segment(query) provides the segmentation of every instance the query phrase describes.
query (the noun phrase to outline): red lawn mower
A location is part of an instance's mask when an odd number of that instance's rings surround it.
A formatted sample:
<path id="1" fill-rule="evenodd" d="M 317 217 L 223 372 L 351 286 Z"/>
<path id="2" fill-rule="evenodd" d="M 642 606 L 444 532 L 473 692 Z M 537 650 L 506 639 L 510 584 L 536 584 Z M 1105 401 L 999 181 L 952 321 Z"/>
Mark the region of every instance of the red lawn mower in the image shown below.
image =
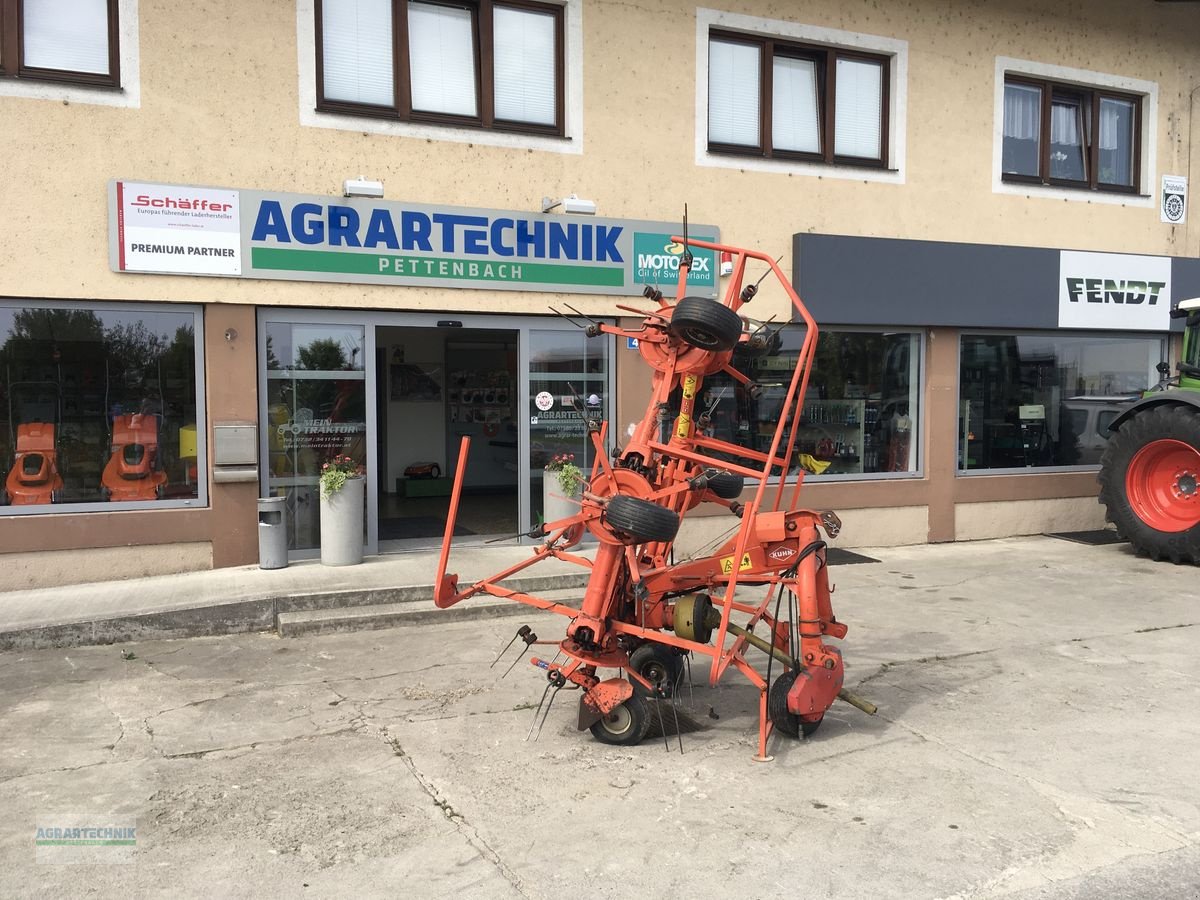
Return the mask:
<path id="1" fill-rule="evenodd" d="M 649 732 L 651 700 L 676 700 L 686 660 L 692 655 L 709 656 L 711 685 L 732 666 L 759 690 L 758 760 L 767 760 L 767 741 L 775 730 L 791 737 L 812 734 L 838 697 L 872 715 L 876 707 L 844 688 L 841 652 L 829 642 L 847 634 L 831 610 L 825 543 L 838 535 L 841 524 L 835 513 L 799 507 L 803 471 L 796 463 L 798 424 L 816 349 L 818 327 L 775 261 L 760 252 L 701 241 L 689 243 L 733 258 L 733 273 L 723 300 L 684 296 L 693 256 L 686 236 L 671 238 L 683 245 L 676 301 L 649 287 L 644 293 L 657 309 L 618 308 L 644 317 L 638 329 L 592 322 L 587 335 L 636 339 L 642 360 L 653 369 L 652 396 L 626 447 L 607 450 L 608 425 L 591 418 L 581 397 L 574 402 L 595 454 L 577 514 L 534 527 L 528 536 L 544 539 L 527 560 L 466 587 L 447 568 L 470 442 L 463 438 L 435 585 L 435 605 L 446 608 L 479 593 L 506 598 L 566 617 L 566 635 L 561 641 L 540 641 L 527 625 L 516 633 L 525 646 L 554 645 L 554 659 L 531 658 L 548 679 L 534 720 L 539 733 L 557 693 L 566 686 L 580 691 L 578 725 L 606 744 L 635 745 Z M 785 293 L 807 330 L 768 450 L 764 453 L 706 435 L 712 410 L 696 408 L 705 377 L 723 372 L 756 397 L 763 388 L 731 365 L 734 349 L 767 353 L 774 342 L 771 329 L 738 314 L 770 275 Z M 504 580 L 550 557 L 573 563 L 591 572 L 579 607 L 506 588 Z M 702 504 L 723 506 L 733 520 L 732 535 L 713 552 L 676 561 L 673 546 L 683 517 Z M 573 550 L 587 532 L 599 542 L 594 561 Z M 765 677 L 745 656 L 750 646 L 767 654 Z M 757 282 L 744 284 L 749 261 L 768 266 Z M 742 503 L 744 479 L 753 484 L 753 497 Z"/>
<path id="2" fill-rule="evenodd" d="M 56 439 L 60 418 L 60 401 L 59 386 L 53 382 L 18 382 L 9 384 L 9 411 L 10 437 L 14 451 L 14 457 L 0 499 L 4 504 L 21 505 L 35 505 L 59 502 L 64 482 L 59 470 Z M 53 389 L 53 410 L 52 421 L 31 421 L 18 424 L 14 398 L 19 391 L 30 388 Z"/>
<path id="3" fill-rule="evenodd" d="M 113 416 L 111 452 L 102 474 L 101 492 L 105 499 L 115 502 L 158 499 L 163 496 L 168 477 L 162 469 L 159 451 L 159 417 L 151 412 Z"/>

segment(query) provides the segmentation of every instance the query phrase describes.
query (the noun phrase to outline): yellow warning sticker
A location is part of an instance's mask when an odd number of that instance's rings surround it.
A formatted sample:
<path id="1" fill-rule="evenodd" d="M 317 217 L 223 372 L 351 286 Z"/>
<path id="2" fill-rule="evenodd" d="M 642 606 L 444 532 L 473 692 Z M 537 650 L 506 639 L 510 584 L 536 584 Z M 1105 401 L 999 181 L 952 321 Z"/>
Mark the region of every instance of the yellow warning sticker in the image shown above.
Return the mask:
<path id="1" fill-rule="evenodd" d="M 726 557 L 720 559 L 722 573 L 727 575 L 733 571 L 733 566 L 734 556 Z M 739 567 L 739 571 L 743 571 L 752 568 L 751 556 L 747 553 L 742 557 Z"/>

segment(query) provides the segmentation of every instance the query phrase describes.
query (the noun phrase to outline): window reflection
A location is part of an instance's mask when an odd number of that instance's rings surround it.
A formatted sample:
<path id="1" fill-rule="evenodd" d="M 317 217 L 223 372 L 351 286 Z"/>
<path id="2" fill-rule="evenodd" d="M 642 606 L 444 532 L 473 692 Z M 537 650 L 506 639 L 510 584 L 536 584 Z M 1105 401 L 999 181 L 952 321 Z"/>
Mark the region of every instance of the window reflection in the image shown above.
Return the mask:
<path id="1" fill-rule="evenodd" d="M 792 471 L 802 468 L 817 476 L 854 475 L 917 471 L 917 442 L 919 362 L 919 336 L 913 333 L 822 331 L 818 337 L 815 361 L 798 427 Z M 789 326 L 780 331 L 764 352 L 735 351 L 733 366 L 762 387 L 758 396 L 730 377 L 719 373 L 705 379 L 698 408 L 711 411 L 708 428 L 712 436 L 761 452 L 768 450 L 783 407 L 792 374 L 797 366 L 805 330 Z"/>
<path id="2" fill-rule="evenodd" d="M 288 497 L 290 549 L 310 549 L 319 546 L 319 478 L 322 465 L 336 455 L 349 456 L 361 465 L 366 462 L 366 390 L 364 364 L 365 329 L 361 326 L 293 323 L 268 323 L 266 327 L 268 484 L 272 495 Z"/>
<path id="3" fill-rule="evenodd" d="M 22 507 L 93 502 L 149 502 L 197 498 L 200 437 L 197 432 L 196 316 L 190 312 L 80 307 L 23 306 L 0 306 L 0 504 Z"/>
<path id="4" fill-rule="evenodd" d="M 1158 338 L 1135 338 L 1034 335 L 968 335 L 961 338 L 960 351 L 959 470 L 1097 465 L 1108 438 L 1107 425 L 1156 380 L 1153 368 L 1162 357 L 1164 343 Z"/>

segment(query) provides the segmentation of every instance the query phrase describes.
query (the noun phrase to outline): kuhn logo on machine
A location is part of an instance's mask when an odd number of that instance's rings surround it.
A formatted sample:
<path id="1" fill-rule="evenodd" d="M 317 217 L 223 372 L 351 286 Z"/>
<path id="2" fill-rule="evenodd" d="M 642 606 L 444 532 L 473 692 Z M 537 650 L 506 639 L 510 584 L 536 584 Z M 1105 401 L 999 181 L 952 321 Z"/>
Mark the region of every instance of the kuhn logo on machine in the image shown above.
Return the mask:
<path id="1" fill-rule="evenodd" d="M 796 549 L 786 544 L 781 544 L 769 550 L 767 555 L 771 559 L 778 562 L 784 562 L 790 559 L 797 554 Z"/>

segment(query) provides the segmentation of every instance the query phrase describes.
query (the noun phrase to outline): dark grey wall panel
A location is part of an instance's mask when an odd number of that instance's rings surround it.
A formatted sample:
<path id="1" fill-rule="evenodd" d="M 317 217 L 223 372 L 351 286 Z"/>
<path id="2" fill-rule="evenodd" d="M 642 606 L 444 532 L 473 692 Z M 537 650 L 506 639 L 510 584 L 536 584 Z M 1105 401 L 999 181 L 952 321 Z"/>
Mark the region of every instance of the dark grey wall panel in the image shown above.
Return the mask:
<path id="1" fill-rule="evenodd" d="M 799 233 L 794 238 L 794 270 L 798 292 L 818 323 L 832 325 L 897 325 L 1056 329 L 1057 325 L 1059 250 L 1053 249 Z"/>

